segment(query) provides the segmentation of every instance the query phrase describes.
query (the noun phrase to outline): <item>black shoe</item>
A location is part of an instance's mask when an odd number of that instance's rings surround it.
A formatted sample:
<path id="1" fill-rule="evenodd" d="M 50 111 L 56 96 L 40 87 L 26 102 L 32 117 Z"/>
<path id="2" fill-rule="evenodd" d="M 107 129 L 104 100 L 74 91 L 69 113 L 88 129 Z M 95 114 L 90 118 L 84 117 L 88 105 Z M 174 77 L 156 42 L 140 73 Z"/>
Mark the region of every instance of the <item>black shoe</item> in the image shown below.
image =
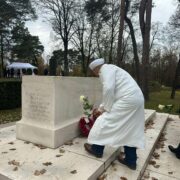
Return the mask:
<path id="1" fill-rule="evenodd" d="M 87 143 L 85 143 L 84 146 L 85 150 L 89 153 L 93 155 L 98 158 L 102 158 L 103 154 L 98 154 L 94 152 L 93 153 L 92 147 L 93 146 Z"/>
<path id="2" fill-rule="evenodd" d="M 129 164 L 124 160 L 126 159 L 122 159 L 118 157 L 118 161 L 122 164 L 127 166 L 128 167 L 132 170 L 136 170 L 136 164 Z"/>
<path id="3" fill-rule="evenodd" d="M 174 147 L 170 145 L 168 147 L 169 149 L 172 153 L 176 153 L 177 149 L 178 148 L 174 148 Z"/>
<path id="4" fill-rule="evenodd" d="M 178 159 L 180 159 L 180 143 L 179 146 L 176 148 L 174 148 L 174 147 L 170 145 L 168 146 L 171 152 L 175 154 Z"/>

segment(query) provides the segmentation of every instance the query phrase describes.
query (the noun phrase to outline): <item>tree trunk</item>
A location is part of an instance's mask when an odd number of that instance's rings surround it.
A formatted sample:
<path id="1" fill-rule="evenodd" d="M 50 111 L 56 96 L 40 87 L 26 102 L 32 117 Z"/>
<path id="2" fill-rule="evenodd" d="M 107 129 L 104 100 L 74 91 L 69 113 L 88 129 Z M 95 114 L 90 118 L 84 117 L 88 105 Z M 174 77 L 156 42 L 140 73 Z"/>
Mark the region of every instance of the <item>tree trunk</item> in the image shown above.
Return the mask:
<path id="1" fill-rule="evenodd" d="M 91 30 L 89 40 L 89 45 L 88 49 L 89 47 L 88 51 L 88 55 L 86 65 L 86 76 L 87 76 L 89 64 L 90 62 L 91 54 L 92 42 L 92 38 L 94 30 L 94 23 L 92 23 L 91 26 Z"/>
<path id="2" fill-rule="evenodd" d="M 112 23 L 111 36 L 110 48 L 109 57 L 109 63 L 112 64 L 113 62 L 112 56 L 113 52 L 112 54 L 113 49 L 114 37 L 114 27 Z"/>
<path id="3" fill-rule="evenodd" d="M 82 68 L 82 72 L 84 76 L 86 76 L 86 72 L 85 59 L 84 48 L 84 44 L 82 40 L 82 44 L 80 52 L 81 51 L 82 60 L 81 64 Z"/>
<path id="4" fill-rule="evenodd" d="M 149 90 L 148 85 L 149 77 L 149 56 L 150 42 L 150 38 L 151 22 L 152 4 L 152 0 L 142 0 L 141 2 L 139 14 L 140 24 L 143 41 L 143 45 L 142 60 L 143 69 L 142 82 L 142 89 L 144 96 L 146 100 L 149 100 Z M 145 16 L 146 14 L 146 18 Z"/>
<path id="5" fill-rule="evenodd" d="M 121 0 L 120 16 L 120 20 L 119 33 L 118 42 L 117 57 L 117 64 L 118 66 L 122 66 L 122 57 L 121 59 L 122 55 L 122 45 L 123 37 L 124 25 L 125 9 L 125 0 Z"/>
<path id="6" fill-rule="evenodd" d="M 128 11 L 129 7 L 129 0 L 126 0 L 125 13 L 125 20 L 128 25 L 129 29 L 130 29 L 130 33 L 132 41 L 133 47 L 134 58 L 136 70 L 136 76 L 137 82 L 140 86 L 140 72 L 139 70 L 140 66 L 138 52 L 137 48 L 137 44 L 136 40 L 133 26 L 131 21 L 127 16 Z"/>
<path id="7" fill-rule="evenodd" d="M 175 77 L 173 83 L 171 95 L 171 99 L 174 99 L 175 97 L 175 92 L 177 87 L 178 79 L 180 76 L 180 54 L 179 56 L 179 60 L 176 70 Z"/>
<path id="8" fill-rule="evenodd" d="M 2 33 L 0 38 L 1 38 L 0 44 L 1 48 L 1 70 L 0 77 L 3 77 L 4 75 L 4 53 L 3 40 L 3 36 Z"/>
<path id="9" fill-rule="evenodd" d="M 68 42 L 64 42 L 64 75 L 67 76 L 69 75 L 69 68 L 68 55 Z"/>

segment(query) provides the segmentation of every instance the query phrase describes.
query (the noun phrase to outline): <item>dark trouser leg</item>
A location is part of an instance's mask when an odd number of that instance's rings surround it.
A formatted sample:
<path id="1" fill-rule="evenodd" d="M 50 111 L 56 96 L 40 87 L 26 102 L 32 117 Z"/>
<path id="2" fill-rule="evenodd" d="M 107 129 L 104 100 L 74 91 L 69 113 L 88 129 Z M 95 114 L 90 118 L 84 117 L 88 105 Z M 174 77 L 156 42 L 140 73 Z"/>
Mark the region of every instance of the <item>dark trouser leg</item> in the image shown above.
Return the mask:
<path id="1" fill-rule="evenodd" d="M 96 154 L 101 156 L 102 154 L 103 156 L 103 153 L 105 146 L 97 145 L 93 144 L 92 147 L 92 151 Z"/>
<path id="2" fill-rule="evenodd" d="M 179 160 L 180 159 L 180 142 L 176 150 L 176 156 Z"/>
<path id="3" fill-rule="evenodd" d="M 137 148 L 133 147 L 124 146 L 125 160 L 129 165 L 136 165 L 137 158 L 136 149 Z"/>

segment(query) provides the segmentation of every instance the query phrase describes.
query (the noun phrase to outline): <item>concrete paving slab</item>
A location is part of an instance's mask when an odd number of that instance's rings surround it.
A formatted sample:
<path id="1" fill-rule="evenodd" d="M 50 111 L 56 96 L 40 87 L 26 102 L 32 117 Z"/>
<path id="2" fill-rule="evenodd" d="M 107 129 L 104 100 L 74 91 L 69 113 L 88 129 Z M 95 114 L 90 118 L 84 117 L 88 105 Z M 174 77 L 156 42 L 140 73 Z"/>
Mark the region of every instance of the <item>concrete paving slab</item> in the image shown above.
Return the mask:
<path id="1" fill-rule="evenodd" d="M 0 129 L 11 126 L 13 126 L 17 123 L 15 122 L 10 122 L 12 123 L 0 124 Z"/>
<path id="2" fill-rule="evenodd" d="M 62 149 L 61 151 L 58 149 L 55 150 L 51 149 L 42 149 L 32 144 L 26 144 L 22 141 L 17 140 L 12 144 L 4 144 L 0 149 L 0 173 L 5 176 L 11 179 L 16 180 L 16 179 L 21 180 L 44 179 L 50 180 L 48 179 L 56 180 L 54 179 L 62 180 L 71 179 L 76 180 L 80 180 L 89 179 L 97 173 L 96 177 L 99 175 L 97 170 L 104 171 L 104 163 L 100 161 L 73 153 Z M 44 174 L 37 176 L 33 175 L 37 169 L 39 171 L 43 169 L 47 170 Z M 20 164 L 16 166 L 8 164 L 14 160 Z M 48 162 L 52 163 L 52 165 L 46 166 L 42 164 Z M 17 166 L 17 170 L 13 169 Z M 8 153 L 2 153 L 6 151 Z"/>
<path id="3" fill-rule="evenodd" d="M 147 109 L 145 111 L 145 119 L 146 123 L 154 117 L 155 117 L 156 113 L 156 111 L 155 110 Z"/>
<path id="4" fill-rule="evenodd" d="M 146 180 L 150 179 L 150 180 L 154 179 L 155 180 L 155 178 L 158 180 L 180 180 L 180 178 L 176 178 L 168 176 L 161 174 L 158 173 L 153 171 L 147 170 L 143 177 L 142 176 L 142 180 Z"/>
<path id="5" fill-rule="evenodd" d="M 0 145 L 2 145 L 8 143 L 8 142 L 16 140 L 16 137 L 15 133 L 16 135 L 15 129 L 16 131 L 16 127 L 14 126 L 10 126 L 5 128 L 0 129 Z"/>
<path id="6" fill-rule="evenodd" d="M 176 146 L 178 145 L 180 137 L 180 133 L 179 128 L 180 128 L 179 123 L 180 125 L 180 120 L 178 116 L 173 116 L 173 122 L 172 120 L 168 121 L 166 128 L 164 131 L 164 147 L 156 149 L 154 153 L 158 154 L 159 156 L 159 158 L 154 158 L 156 157 L 152 156 L 151 160 L 156 162 L 156 165 L 158 166 L 148 165 L 146 172 L 144 173 L 147 174 L 148 174 L 149 171 L 152 172 L 159 175 L 156 177 L 160 177 L 158 179 L 174 179 L 179 179 L 180 177 L 180 173 L 179 169 L 180 165 L 180 160 L 176 158 L 174 154 L 169 151 L 168 146 L 169 144 Z M 176 125 L 176 126 L 173 125 L 177 124 Z"/>
<path id="7" fill-rule="evenodd" d="M 156 117 L 154 120 L 154 124 L 153 124 L 151 129 L 147 129 L 146 132 L 146 149 L 144 150 L 139 150 L 137 151 L 138 157 L 137 166 L 137 170 L 135 171 L 133 171 L 122 165 L 117 161 L 107 169 L 107 171 L 101 176 L 105 176 L 105 180 L 110 180 L 110 179 L 114 180 L 119 179 L 123 177 L 128 178 L 126 179 L 131 180 L 140 179 L 140 178 L 144 172 L 145 168 L 147 165 L 149 159 L 157 141 L 167 121 L 167 115 L 156 115 Z M 157 127 L 156 129 L 156 125 L 157 123 Z"/>
<path id="8" fill-rule="evenodd" d="M 11 126 L 0 129 L 0 177 L 7 178 L 15 180 L 25 180 L 23 179 L 31 180 L 35 179 L 42 180 L 40 179 L 47 180 L 57 180 L 77 180 L 95 180 L 110 164 L 116 157 L 119 149 L 114 149 L 106 146 L 103 158 L 99 159 L 92 156 L 85 151 L 83 146 L 87 139 L 81 137 L 73 139 L 72 145 L 64 145 L 57 149 L 42 148 L 42 146 L 38 146 L 31 143 L 15 139 L 15 126 Z M 154 111 L 146 111 L 146 119 L 154 117 L 155 115 Z M 43 169 L 47 170 L 46 172 L 37 176 L 34 175 L 35 171 L 38 170 L 38 172 Z M 124 166 L 125 170 L 123 176 L 127 173 L 132 174 L 132 178 L 135 175 L 128 169 Z M 45 166 L 42 164 L 50 161 L 53 165 Z M 21 165 L 16 166 L 11 164 L 13 160 Z M 114 162 L 117 163 L 117 169 L 121 168 L 119 162 Z M 138 166 L 139 172 L 141 168 L 141 162 Z M 148 147 L 150 144 L 148 142 Z M 113 177 L 118 177 L 117 175 Z"/>

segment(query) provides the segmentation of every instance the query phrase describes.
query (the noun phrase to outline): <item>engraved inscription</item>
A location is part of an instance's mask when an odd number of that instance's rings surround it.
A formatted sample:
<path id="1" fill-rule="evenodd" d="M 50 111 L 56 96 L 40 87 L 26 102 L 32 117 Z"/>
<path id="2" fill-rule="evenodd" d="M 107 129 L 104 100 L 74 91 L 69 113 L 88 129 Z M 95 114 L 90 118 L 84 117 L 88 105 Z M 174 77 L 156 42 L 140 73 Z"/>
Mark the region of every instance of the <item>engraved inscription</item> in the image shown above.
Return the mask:
<path id="1" fill-rule="evenodd" d="M 26 89 L 24 96 L 24 109 L 25 114 L 24 114 L 27 119 L 29 119 L 34 120 L 38 122 L 43 122 L 48 121 L 50 120 L 51 110 L 50 105 L 51 107 L 51 96 L 50 92 L 44 92 L 43 90 L 37 89 L 32 89 L 28 90 Z"/>

